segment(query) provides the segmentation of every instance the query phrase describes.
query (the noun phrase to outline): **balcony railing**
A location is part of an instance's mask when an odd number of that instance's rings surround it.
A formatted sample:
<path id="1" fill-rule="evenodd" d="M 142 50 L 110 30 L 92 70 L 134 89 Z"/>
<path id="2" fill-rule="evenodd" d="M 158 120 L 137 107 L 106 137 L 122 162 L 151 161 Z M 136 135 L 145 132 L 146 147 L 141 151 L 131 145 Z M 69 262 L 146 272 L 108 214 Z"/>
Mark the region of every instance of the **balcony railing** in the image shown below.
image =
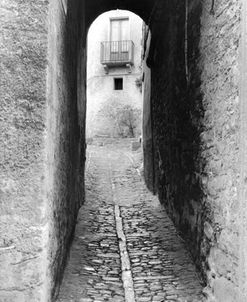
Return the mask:
<path id="1" fill-rule="evenodd" d="M 127 40 L 123 41 L 109 41 L 101 42 L 101 64 L 109 66 L 119 66 L 128 64 L 133 65 L 134 63 L 133 58 L 134 60 L 134 45 L 133 41 Z"/>

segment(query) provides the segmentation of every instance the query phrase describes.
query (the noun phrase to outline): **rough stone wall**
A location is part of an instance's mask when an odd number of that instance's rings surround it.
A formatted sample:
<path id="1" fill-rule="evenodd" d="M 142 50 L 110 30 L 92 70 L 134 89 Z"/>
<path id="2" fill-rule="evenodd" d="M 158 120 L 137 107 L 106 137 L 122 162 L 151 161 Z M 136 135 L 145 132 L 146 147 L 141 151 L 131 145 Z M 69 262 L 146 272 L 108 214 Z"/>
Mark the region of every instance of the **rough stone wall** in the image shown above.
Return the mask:
<path id="1" fill-rule="evenodd" d="M 154 184 L 155 184 L 154 175 L 154 156 L 153 151 L 154 153 L 153 136 L 153 125 L 152 121 L 153 121 L 151 101 L 151 72 L 150 68 L 146 65 L 146 60 L 148 57 L 151 38 L 151 34 L 147 26 L 143 26 L 143 57 L 144 55 L 143 62 L 143 88 L 142 86 L 143 94 L 143 108 L 142 131 L 142 138 L 144 166 L 145 167 L 144 172 L 144 176 L 145 182 L 149 190 L 154 193 L 155 189 Z M 144 50 L 144 44 L 146 48 L 144 52 Z"/>
<path id="2" fill-rule="evenodd" d="M 45 239 L 47 231 L 46 209 L 44 188 L 45 174 L 44 164 L 45 158 L 45 135 L 46 129 L 45 122 L 46 100 L 47 32 L 47 21 L 48 5 L 47 1 L 33 1 L 5 0 L 0 2 L 0 99 L 0 232 L 0 301 L 10 302 L 39 301 L 46 298 L 47 293 L 45 281 L 46 266 Z"/>
<path id="3" fill-rule="evenodd" d="M 218 301 L 240 301 L 238 289 L 238 271 L 239 223 L 237 218 L 239 213 L 237 193 L 239 169 L 238 159 L 239 151 L 238 51 L 240 32 L 240 1 L 218 1 L 212 8 L 212 1 L 189 0 L 187 9 L 188 51 L 186 56 L 186 1 L 159 1 L 150 23 L 152 37 L 147 64 L 152 70 L 152 88 L 151 95 L 153 118 L 156 182 L 156 187 L 160 200 L 165 206 L 184 237 L 208 285 L 207 292 Z"/>
<path id="4" fill-rule="evenodd" d="M 51 215 L 49 231 L 49 253 L 48 255 L 52 297 L 55 297 L 61 280 L 74 230 L 78 210 L 84 199 L 84 166 L 85 152 L 84 148 L 85 130 L 85 42 L 85 26 L 79 21 L 83 21 L 83 16 L 80 18 L 79 12 L 83 12 L 83 4 L 78 1 L 70 1 L 67 8 L 60 0 L 52 3 L 50 7 L 49 60 L 47 85 L 48 99 L 48 116 L 47 121 L 48 125 L 47 144 L 49 174 L 47 175 L 49 191 L 48 192 L 49 199 L 48 201 L 51 208 Z"/>
<path id="5" fill-rule="evenodd" d="M 0 24 L 1 28 L 0 45 L 0 98 L 0 176 L 0 298 L 4 301 L 49 301 L 55 296 L 66 260 L 66 251 L 72 237 L 75 219 L 83 191 L 84 129 L 85 107 L 85 30 L 83 24 L 84 1 L 75 0 L 67 1 L 50 1 L 50 11 L 48 19 L 48 0 L 2 0 L 0 4 Z M 217 301 L 241 301 L 237 288 L 238 252 L 239 242 L 238 235 L 240 222 L 236 215 L 240 212 L 238 194 L 239 168 L 238 164 L 239 140 L 238 66 L 237 61 L 239 42 L 240 0 L 230 0 L 215 1 L 215 7 L 211 10 L 213 1 L 188 0 L 188 79 L 186 79 L 185 40 L 185 0 L 158 1 L 150 19 L 152 38 L 147 65 L 152 68 L 152 87 L 151 98 L 152 104 L 155 154 L 156 186 L 160 199 L 188 242 L 192 252 L 208 283 L 208 289 Z M 94 20 L 98 10 L 114 7 L 113 1 L 98 8 L 95 1 L 87 1 L 88 9 L 95 10 L 86 20 Z M 138 12 L 146 10 L 136 2 L 126 0 L 126 8 Z M 151 9 L 142 16 L 147 21 Z"/>
<path id="6" fill-rule="evenodd" d="M 64 266 L 75 223 L 77 211 L 83 200 L 83 173 L 85 152 L 84 148 L 85 92 L 85 28 L 83 24 L 83 1 L 65 1 L 50 1 L 45 0 L 32 1 L 9 0 L 0 2 L 0 23 L 1 27 L 0 46 L 1 67 L 0 84 L 0 143 L 0 176 L 0 301 L 10 302 L 43 301 L 51 301 L 56 294 Z"/>
<path id="7" fill-rule="evenodd" d="M 202 72 L 201 77 L 202 82 L 201 89 L 203 96 L 203 106 L 204 110 L 203 129 L 201 136 L 203 144 L 201 151 L 201 155 L 205 163 L 203 168 L 202 185 L 205 196 L 205 206 L 204 233 L 201 245 L 201 255 L 207 258 L 204 265 L 208 265 L 208 275 L 209 285 L 213 290 L 216 301 L 241 301 L 238 291 L 239 255 L 239 235 L 240 225 L 239 214 L 241 210 L 239 206 L 239 129 L 240 123 L 239 100 L 239 67 L 238 62 L 239 58 L 241 1 L 223 1 L 215 4 L 213 15 L 208 13 L 212 2 L 207 0 L 203 6 L 201 22 L 201 32 L 200 49 L 201 53 L 200 62 Z"/>

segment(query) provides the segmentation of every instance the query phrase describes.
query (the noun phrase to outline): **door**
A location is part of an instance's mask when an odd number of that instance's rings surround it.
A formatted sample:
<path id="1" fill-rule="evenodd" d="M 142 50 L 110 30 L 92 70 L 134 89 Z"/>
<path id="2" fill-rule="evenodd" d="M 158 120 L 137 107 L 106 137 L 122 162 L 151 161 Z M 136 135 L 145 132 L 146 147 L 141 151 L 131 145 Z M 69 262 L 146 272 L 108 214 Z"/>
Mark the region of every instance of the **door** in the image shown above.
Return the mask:
<path id="1" fill-rule="evenodd" d="M 128 18 L 123 18 L 125 19 L 112 19 L 111 22 L 110 34 L 111 48 L 111 60 L 114 61 L 125 61 L 128 59 L 129 47 L 129 22 Z"/>

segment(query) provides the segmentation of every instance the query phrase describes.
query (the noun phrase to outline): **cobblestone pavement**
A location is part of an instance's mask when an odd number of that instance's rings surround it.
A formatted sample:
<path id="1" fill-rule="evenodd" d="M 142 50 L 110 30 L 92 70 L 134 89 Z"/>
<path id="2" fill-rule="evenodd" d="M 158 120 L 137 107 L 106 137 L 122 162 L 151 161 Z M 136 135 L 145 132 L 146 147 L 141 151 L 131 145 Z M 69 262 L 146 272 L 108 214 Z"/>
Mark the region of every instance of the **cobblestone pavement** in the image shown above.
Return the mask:
<path id="1" fill-rule="evenodd" d="M 59 297 L 58 302 L 95 302 L 105 301 L 120 302 L 171 301 L 190 302 L 204 301 L 201 293 L 202 287 L 194 266 L 181 240 L 166 213 L 155 197 L 146 189 L 135 167 L 135 152 L 131 154 L 129 145 L 120 142 L 119 144 L 100 146 L 90 145 L 88 149 L 86 192 L 86 202 L 80 210 L 75 236 Z"/>

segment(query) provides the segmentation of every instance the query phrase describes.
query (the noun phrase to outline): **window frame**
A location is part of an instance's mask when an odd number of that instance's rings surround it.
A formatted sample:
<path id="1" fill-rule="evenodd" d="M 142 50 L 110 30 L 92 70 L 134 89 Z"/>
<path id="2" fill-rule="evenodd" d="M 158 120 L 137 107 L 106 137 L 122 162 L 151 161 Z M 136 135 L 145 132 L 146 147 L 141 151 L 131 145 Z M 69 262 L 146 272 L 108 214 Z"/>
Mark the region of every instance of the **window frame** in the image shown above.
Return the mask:
<path id="1" fill-rule="evenodd" d="M 123 89 L 123 77 L 114 77 L 113 80 L 113 85 L 114 85 L 113 87 L 114 91 L 122 91 Z M 117 83 L 118 81 L 118 85 Z M 122 88 L 119 88 L 120 87 Z"/>

